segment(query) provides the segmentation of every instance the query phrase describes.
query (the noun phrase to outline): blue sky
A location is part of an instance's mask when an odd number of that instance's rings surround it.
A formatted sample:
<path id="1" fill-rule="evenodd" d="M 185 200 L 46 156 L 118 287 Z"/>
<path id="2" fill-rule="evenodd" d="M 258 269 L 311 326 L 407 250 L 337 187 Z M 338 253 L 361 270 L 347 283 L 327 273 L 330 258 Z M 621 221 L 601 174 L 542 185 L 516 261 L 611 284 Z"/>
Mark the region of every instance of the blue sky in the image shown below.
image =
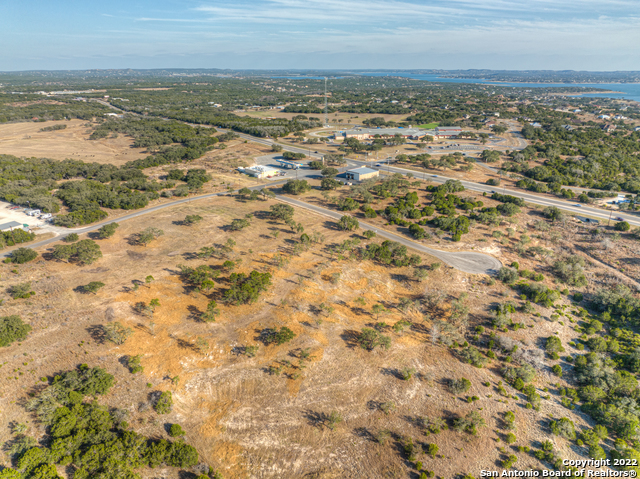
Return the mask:
<path id="1" fill-rule="evenodd" d="M 182 0 L 125 1 L 31 0 L 0 0 L 0 7 L 0 70 L 114 68 L 148 68 L 317 69 L 422 68 L 463 69 L 472 68 L 513 69 L 640 70 L 640 0 L 238 0 L 230 2 Z"/>

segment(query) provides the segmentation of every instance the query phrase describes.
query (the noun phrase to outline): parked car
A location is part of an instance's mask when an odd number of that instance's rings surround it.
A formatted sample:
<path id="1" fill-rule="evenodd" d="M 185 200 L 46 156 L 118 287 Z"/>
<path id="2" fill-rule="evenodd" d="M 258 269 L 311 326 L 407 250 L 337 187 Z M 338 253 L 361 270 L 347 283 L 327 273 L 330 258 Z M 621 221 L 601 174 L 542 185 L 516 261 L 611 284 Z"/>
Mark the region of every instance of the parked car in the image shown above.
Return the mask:
<path id="1" fill-rule="evenodd" d="M 376 163 L 375 166 L 378 167 L 382 167 L 383 165 L 379 163 Z"/>
<path id="2" fill-rule="evenodd" d="M 578 207 L 582 207 L 582 205 L 580 204 L 576 204 L 573 206 Z"/>
<path id="3" fill-rule="evenodd" d="M 621 217 L 616 217 L 615 220 L 618 221 L 623 221 L 625 220 Z"/>

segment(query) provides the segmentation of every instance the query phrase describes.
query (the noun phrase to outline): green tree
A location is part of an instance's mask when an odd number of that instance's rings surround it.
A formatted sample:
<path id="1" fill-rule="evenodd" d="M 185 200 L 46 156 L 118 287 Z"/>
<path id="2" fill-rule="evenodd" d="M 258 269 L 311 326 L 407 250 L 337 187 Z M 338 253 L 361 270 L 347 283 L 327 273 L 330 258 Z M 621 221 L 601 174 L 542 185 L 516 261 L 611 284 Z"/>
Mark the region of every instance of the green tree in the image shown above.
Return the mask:
<path id="1" fill-rule="evenodd" d="M 216 318 L 220 313 L 220 311 L 217 307 L 217 303 L 215 300 L 211 300 L 207 305 L 207 308 L 205 312 L 201 314 L 200 319 L 205 322 L 214 322 Z"/>
<path id="2" fill-rule="evenodd" d="M 31 261 L 35 259 L 38 255 L 34 250 L 29 248 L 21 247 L 11 252 L 8 257 L 7 262 L 19 264 L 23 264 Z"/>
<path id="3" fill-rule="evenodd" d="M 391 339 L 387 336 L 382 335 L 380 332 L 375 329 L 369 328 L 363 328 L 358 339 L 359 345 L 364 349 L 371 351 L 378 347 L 389 349 L 391 343 Z"/>
<path id="4" fill-rule="evenodd" d="M 99 245 L 94 241 L 89 239 L 85 239 L 75 243 L 75 256 L 78 262 L 87 265 L 93 263 L 103 256 Z"/>
<path id="5" fill-rule="evenodd" d="M 345 215 L 340 219 L 338 223 L 338 227 L 342 230 L 347 231 L 351 231 L 355 230 L 359 228 L 359 223 L 357 219 L 350 216 Z"/>
<path id="6" fill-rule="evenodd" d="M 114 235 L 116 230 L 119 226 L 119 224 L 115 222 L 107 224 L 106 224 L 101 227 L 98 231 L 98 235 L 100 239 L 106 239 Z"/>
<path id="7" fill-rule="evenodd" d="M 183 222 L 184 224 L 189 226 L 200 222 L 204 219 L 201 216 L 197 215 L 187 215 L 184 220 Z"/>
<path id="8" fill-rule="evenodd" d="M 137 235 L 137 243 L 146 246 L 151 242 L 155 240 L 160 236 L 164 235 L 164 231 L 160 229 L 152 227 L 148 227 Z"/>

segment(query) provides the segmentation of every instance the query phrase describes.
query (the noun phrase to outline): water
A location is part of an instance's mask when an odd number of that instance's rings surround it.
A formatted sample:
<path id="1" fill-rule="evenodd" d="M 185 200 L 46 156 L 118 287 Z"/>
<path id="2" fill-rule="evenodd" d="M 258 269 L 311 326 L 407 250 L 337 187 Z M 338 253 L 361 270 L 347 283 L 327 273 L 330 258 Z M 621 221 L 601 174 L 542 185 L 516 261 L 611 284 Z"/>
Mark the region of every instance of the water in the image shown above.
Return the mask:
<path id="1" fill-rule="evenodd" d="M 434 74 L 417 74 L 405 72 L 357 72 L 361 75 L 379 77 L 391 76 L 409 78 L 430 82 L 450 83 L 487 84 L 505 87 L 530 88 L 567 87 L 572 89 L 572 93 L 577 92 L 584 87 L 612 90 L 612 92 L 586 93 L 575 96 L 584 97 L 601 97 L 619 99 L 626 99 L 640 102 L 640 83 L 598 83 L 594 84 L 578 83 L 531 83 L 509 82 L 498 82 L 481 79 L 447 78 L 442 78 Z"/>

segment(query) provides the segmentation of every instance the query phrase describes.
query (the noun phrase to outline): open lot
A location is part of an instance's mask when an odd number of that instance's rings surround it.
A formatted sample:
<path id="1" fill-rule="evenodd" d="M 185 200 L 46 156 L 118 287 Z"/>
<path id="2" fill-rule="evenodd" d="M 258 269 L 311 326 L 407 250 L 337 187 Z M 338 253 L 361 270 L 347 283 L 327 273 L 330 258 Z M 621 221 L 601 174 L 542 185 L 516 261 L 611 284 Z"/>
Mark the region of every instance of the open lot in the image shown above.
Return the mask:
<path id="1" fill-rule="evenodd" d="M 146 148 L 132 148 L 133 141 L 129 136 L 120 135 L 115 138 L 108 138 L 97 140 L 88 140 L 93 130 L 87 121 L 79 120 L 65 121 L 31 122 L 7 124 L 0 125 L 0 153 L 23 157 L 41 157 L 61 160 L 68 159 L 74 159 L 88 162 L 107 163 L 119 166 L 129 161 L 147 157 Z M 55 125 L 66 125 L 66 129 L 50 131 L 40 131 L 43 128 Z"/>

